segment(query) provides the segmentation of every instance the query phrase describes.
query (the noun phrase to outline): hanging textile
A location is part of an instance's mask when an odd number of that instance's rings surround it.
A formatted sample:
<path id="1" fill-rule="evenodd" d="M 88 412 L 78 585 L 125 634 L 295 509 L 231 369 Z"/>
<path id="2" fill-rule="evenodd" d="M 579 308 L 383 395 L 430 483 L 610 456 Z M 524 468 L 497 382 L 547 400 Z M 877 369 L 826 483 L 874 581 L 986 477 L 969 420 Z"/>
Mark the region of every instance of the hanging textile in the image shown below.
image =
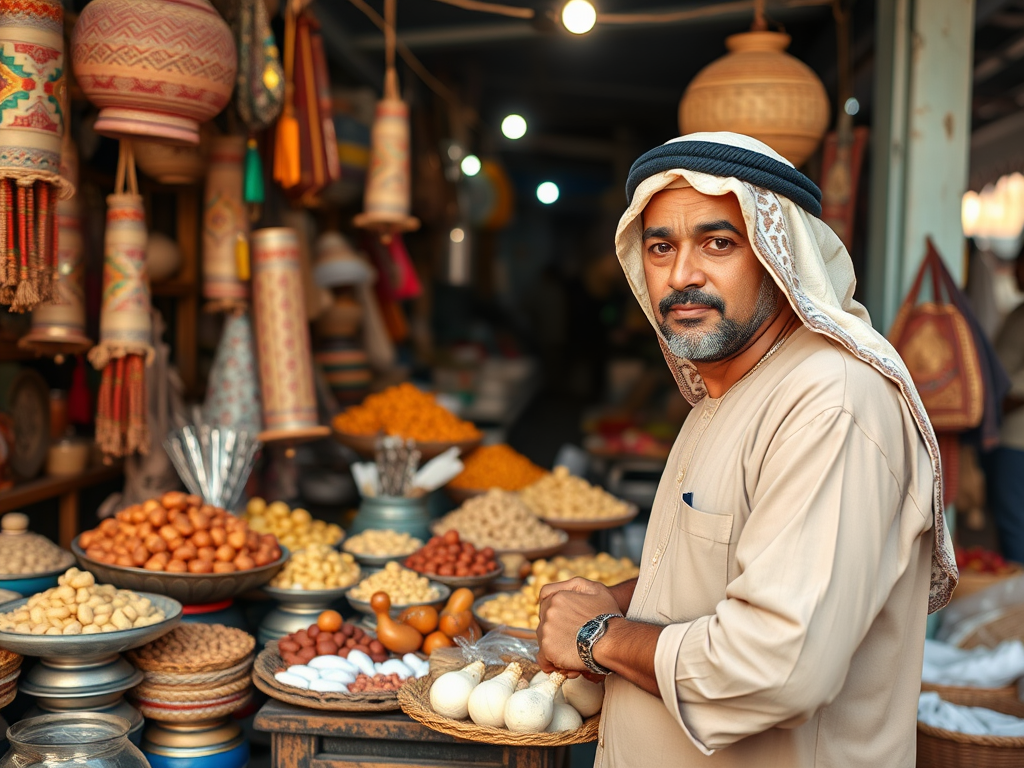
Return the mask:
<path id="1" fill-rule="evenodd" d="M 145 262 L 147 236 L 142 198 L 139 194 L 131 143 L 122 140 L 114 194 L 108 196 L 104 254 L 103 295 L 100 324 L 100 341 L 89 353 L 89 360 L 102 374 L 96 417 L 96 441 L 105 455 L 119 457 L 149 452 L 145 367 L 153 354 L 150 292 Z"/>
<path id="2" fill-rule="evenodd" d="M 242 136 L 221 136 L 212 140 L 204 203 L 202 243 L 203 295 L 207 302 L 206 309 L 210 311 L 236 310 L 245 306 L 248 296 L 248 286 L 239 271 L 239 258 L 247 261 L 249 224 L 243 199 L 243 164 L 246 148 L 246 139 Z"/>
<path id="3" fill-rule="evenodd" d="M 60 175 L 61 146 L 64 129 L 64 73 L 63 8 L 60 0 L 16 0 L 0 4 L 0 303 L 7 304 L 12 312 L 26 312 L 51 299 L 57 271 L 56 199 L 70 197 L 75 188 Z"/>

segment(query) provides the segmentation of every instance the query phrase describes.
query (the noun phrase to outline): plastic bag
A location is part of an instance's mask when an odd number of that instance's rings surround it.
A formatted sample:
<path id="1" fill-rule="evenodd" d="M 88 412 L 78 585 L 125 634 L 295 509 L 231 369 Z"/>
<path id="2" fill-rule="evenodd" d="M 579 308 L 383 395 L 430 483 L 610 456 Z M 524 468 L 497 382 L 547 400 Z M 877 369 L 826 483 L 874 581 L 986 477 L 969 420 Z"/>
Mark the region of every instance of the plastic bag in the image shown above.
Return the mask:
<path id="1" fill-rule="evenodd" d="M 483 661 L 488 666 L 506 665 L 511 659 L 524 659 L 535 662 L 539 647 L 535 641 L 524 640 L 508 634 L 504 631 L 505 627 L 497 627 L 474 642 L 461 637 L 455 638 L 456 646 L 435 650 L 431 656 L 431 665 L 461 667 L 478 660 Z"/>

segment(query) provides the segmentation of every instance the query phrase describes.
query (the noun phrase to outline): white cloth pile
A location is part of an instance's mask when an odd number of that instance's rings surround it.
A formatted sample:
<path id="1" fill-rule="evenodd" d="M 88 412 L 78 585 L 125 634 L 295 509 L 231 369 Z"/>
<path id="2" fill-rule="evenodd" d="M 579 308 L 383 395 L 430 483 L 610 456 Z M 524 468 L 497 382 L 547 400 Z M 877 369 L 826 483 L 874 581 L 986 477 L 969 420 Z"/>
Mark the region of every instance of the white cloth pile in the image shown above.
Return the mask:
<path id="1" fill-rule="evenodd" d="M 922 678 L 924 682 L 936 685 L 994 688 L 1007 686 L 1024 676 L 1024 643 L 1019 640 L 1007 640 L 992 648 L 981 647 L 965 650 L 949 644 L 928 639 L 925 644 Z"/>
<path id="2" fill-rule="evenodd" d="M 937 692 L 922 692 L 919 699 L 918 720 L 930 726 L 946 730 L 968 734 L 1015 737 L 1024 737 L 1024 719 L 982 708 L 961 706 L 942 700 Z"/>

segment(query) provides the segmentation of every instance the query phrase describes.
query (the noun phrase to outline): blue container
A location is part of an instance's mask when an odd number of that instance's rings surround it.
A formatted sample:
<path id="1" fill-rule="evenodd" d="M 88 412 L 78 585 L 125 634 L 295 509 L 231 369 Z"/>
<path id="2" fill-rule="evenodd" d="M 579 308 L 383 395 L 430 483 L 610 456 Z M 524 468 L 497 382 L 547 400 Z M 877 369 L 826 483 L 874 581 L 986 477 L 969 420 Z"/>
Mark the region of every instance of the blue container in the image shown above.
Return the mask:
<path id="1" fill-rule="evenodd" d="M 250 746 L 239 725 L 228 718 L 217 721 L 193 724 L 156 722 L 149 720 L 143 736 L 142 749 L 152 768 L 245 768 L 249 761 Z"/>
<path id="2" fill-rule="evenodd" d="M 18 593 L 23 596 L 29 597 L 37 593 L 58 585 L 58 577 L 67 571 L 68 566 L 53 571 L 37 575 L 13 576 L 6 578 L 0 577 L 0 588 Z"/>

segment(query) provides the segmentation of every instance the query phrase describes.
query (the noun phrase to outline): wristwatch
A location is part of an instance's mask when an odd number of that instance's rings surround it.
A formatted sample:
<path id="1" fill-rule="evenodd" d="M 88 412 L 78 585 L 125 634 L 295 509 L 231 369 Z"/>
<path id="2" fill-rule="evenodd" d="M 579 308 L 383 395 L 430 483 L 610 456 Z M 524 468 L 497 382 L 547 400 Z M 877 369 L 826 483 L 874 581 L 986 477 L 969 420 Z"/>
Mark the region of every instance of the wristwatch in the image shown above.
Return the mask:
<path id="1" fill-rule="evenodd" d="M 622 618 L 622 614 L 614 613 L 607 613 L 599 616 L 585 623 L 578 632 L 576 639 L 577 650 L 580 658 L 586 667 L 595 674 L 606 675 L 612 674 L 612 670 L 605 668 L 594 661 L 592 652 L 594 644 L 603 637 L 606 632 L 608 621 L 612 618 Z"/>

